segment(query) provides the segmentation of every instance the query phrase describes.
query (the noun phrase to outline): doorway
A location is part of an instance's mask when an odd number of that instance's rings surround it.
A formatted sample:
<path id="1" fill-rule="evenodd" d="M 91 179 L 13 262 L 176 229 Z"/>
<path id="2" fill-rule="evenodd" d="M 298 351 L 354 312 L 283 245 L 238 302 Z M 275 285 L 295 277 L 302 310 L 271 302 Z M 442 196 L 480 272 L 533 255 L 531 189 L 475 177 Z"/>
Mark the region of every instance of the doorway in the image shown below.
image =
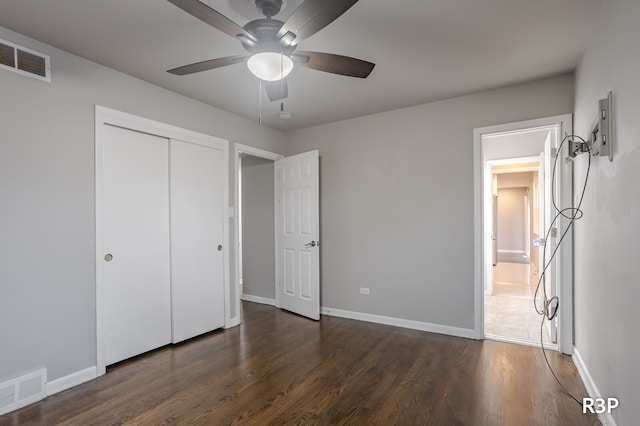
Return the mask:
<path id="1" fill-rule="evenodd" d="M 319 151 L 315 150 L 286 157 L 256 148 L 238 144 L 235 147 L 236 183 L 235 188 L 235 200 L 239 210 L 235 223 L 235 279 L 235 312 L 240 313 L 240 298 L 273 305 L 314 320 L 320 320 L 320 293 L 319 266 L 320 262 L 319 193 Z M 245 217 L 249 210 L 242 206 L 243 198 L 245 203 L 250 200 L 243 197 L 243 182 L 250 173 L 243 178 L 242 160 L 251 157 L 259 158 L 246 161 L 260 167 L 273 165 L 266 173 L 262 171 L 254 181 L 263 181 L 257 190 L 274 194 L 273 232 L 267 230 L 267 234 L 273 234 L 275 267 L 273 286 L 274 290 L 274 298 L 246 294 L 242 295 L 243 287 L 249 288 L 249 283 L 245 280 L 249 275 L 248 270 L 257 264 L 249 265 L 244 255 L 248 253 L 242 245 L 255 245 L 243 224 L 249 224 Z M 253 220 L 259 227 L 264 225 L 271 230 L 271 223 L 265 223 L 265 218 L 271 214 L 257 215 Z M 266 274 L 264 272 L 252 275 L 258 276 L 261 281 L 270 282 L 272 278 L 262 279 Z M 270 250 L 271 243 L 262 244 L 263 250 Z M 257 249 L 255 257 L 260 257 L 261 253 Z M 265 182 L 272 181 L 273 187 Z M 240 315 L 236 315 L 238 325 Z M 273 181 L 269 178 L 273 173 Z"/>
<path id="2" fill-rule="evenodd" d="M 277 306 L 275 246 L 276 212 L 274 198 L 276 173 L 275 162 L 285 156 L 237 143 L 235 149 L 236 173 L 236 263 L 235 267 L 238 299 L 237 312 L 240 308 L 240 300 Z"/>
<path id="3" fill-rule="evenodd" d="M 539 346 L 542 317 L 536 314 L 533 297 L 541 270 L 541 238 L 552 215 L 551 192 L 555 194 L 557 205 L 571 206 L 571 164 L 567 160 L 567 148 L 565 143 L 561 152 L 557 152 L 563 137 L 571 133 L 571 115 L 565 115 L 483 128 L 474 130 L 475 207 L 476 338 L 488 338 Z M 561 246 L 545 271 L 545 290 L 562 300 L 558 315 L 551 321 L 545 321 L 542 340 L 546 347 L 556 348 L 564 353 L 571 354 L 573 345 L 572 326 L 572 248 L 570 243 Z M 498 208 L 498 182 L 501 174 L 525 173 L 519 176 L 526 182 L 514 182 L 514 175 L 501 179 L 508 182 L 503 189 L 511 193 L 514 205 L 521 215 L 518 237 L 500 246 L 499 227 L 493 211 Z M 496 335 L 490 327 L 501 319 L 496 312 L 503 316 L 515 312 L 515 322 L 524 327 L 537 323 L 532 331 L 524 335 Z M 552 162 L 557 166 L 553 191 L 551 191 L 551 171 L 549 166 Z M 553 224 L 560 235 L 569 223 L 561 220 Z M 493 297 L 510 297 L 503 306 L 495 307 Z M 556 238 L 548 238 L 546 250 L 548 254 L 555 248 Z M 534 213 L 535 204 L 540 205 L 539 214 Z M 523 309 L 512 307 L 520 303 Z M 537 335 L 536 340 L 528 337 Z M 548 340 L 543 337 L 548 332 Z"/>
<path id="4" fill-rule="evenodd" d="M 530 345 L 538 344 L 542 340 L 547 347 L 552 344 L 549 331 L 540 327 L 541 318 L 534 309 L 533 303 L 539 278 L 539 246 L 542 222 L 540 218 L 542 213 L 540 200 L 544 198 L 543 188 L 540 184 L 540 157 L 535 157 L 518 158 L 488 161 L 491 177 L 492 243 L 493 252 L 489 254 L 492 264 L 492 283 L 487 283 L 484 298 L 484 319 L 485 337 L 497 340 L 509 339 Z"/>

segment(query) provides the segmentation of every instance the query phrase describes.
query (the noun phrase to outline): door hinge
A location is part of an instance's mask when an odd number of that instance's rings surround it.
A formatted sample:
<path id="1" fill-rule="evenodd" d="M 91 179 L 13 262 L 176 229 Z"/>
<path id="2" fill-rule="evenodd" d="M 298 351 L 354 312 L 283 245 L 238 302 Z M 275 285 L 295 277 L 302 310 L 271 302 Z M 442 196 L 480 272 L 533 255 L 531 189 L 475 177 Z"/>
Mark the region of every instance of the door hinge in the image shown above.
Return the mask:
<path id="1" fill-rule="evenodd" d="M 558 234 L 558 229 L 557 227 L 553 227 L 552 229 L 551 227 L 551 237 L 557 238 Z"/>
<path id="2" fill-rule="evenodd" d="M 557 156 L 558 150 L 557 148 L 551 148 L 551 153 L 550 151 L 551 157 L 555 158 Z"/>

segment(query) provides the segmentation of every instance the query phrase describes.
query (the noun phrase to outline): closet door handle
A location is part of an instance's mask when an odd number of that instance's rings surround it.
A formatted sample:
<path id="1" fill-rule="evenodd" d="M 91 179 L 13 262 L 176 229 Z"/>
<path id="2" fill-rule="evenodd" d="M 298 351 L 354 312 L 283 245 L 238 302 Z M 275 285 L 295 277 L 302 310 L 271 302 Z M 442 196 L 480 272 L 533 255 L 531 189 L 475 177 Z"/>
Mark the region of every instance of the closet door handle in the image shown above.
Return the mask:
<path id="1" fill-rule="evenodd" d="M 113 259 L 113 255 L 109 253 L 104 256 L 104 260 L 107 262 L 109 262 Z"/>

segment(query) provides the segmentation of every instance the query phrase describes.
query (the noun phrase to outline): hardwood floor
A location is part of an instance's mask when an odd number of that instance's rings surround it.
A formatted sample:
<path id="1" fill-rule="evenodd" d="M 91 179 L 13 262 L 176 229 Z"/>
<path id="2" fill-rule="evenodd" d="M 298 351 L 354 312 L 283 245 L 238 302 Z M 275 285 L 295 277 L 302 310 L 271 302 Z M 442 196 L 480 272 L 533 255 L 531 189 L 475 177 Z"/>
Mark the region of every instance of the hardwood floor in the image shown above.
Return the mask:
<path id="1" fill-rule="evenodd" d="M 478 341 L 325 316 L 318 323 L 268 306 L 243 302 L 243 324 L 239 327 L 212 333 L 176 346 L 169 346 L 110 367 L 106 375 L 1 417 L 0 425 L 148 425 L 185 424 L 221 425 L 233 424 L 254 425 L 310 424 L 393 425 L 589 425 L 600 424 L 595 416 L 582 414 L 581 407 L 561 390 L 547 369 L 539 349 L 491 341 Z M 586 392 L 570 358 L 553 352 L 548 355 L 563 383 L 580 399 Z"/>

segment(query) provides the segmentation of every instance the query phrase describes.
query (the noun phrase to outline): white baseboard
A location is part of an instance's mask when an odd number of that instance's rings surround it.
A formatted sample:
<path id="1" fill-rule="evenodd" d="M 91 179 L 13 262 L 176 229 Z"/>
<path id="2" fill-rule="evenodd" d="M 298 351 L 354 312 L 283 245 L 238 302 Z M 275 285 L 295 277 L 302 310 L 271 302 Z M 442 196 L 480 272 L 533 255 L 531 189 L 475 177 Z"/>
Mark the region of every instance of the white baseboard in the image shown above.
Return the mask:
<path id="1" fill-rule="evenodd" d="M 601 398 L 602 396 L 588 370 L 577 348 L 574 345 L 573 350 L 572 359 L 574 363 L 589 395 L 592 398 Z M 617 426 L 615 421 L 610 413 L 604 413 L 598 415 L 604 426 Z"/>
<path id="2" fill-rule="evenodd" d="M 225 322 L 225 324 L 223 328 L 226 329 L 232 328 L 237 326 L 240 325 L 241 321 L 240 319 L 240 315 L 236 315 L 234 319 L 231 319 Z"/>
<path id="3" fill-rule="evenodd" d="M 4 400 L 9 400 L 9 404 L 3 405 L 0 409 L 0 415 L 13 411 L 43 399 L 49 396 L 94 379 L 97 377 L 97 368 L 94 366 L 82 370 L 52 381 L 47 381 L 47 369 L 42 369 L 30 374 L 22 376 L 6 382 L 2 383 L 3 393 L 9 396 L 13 396 L 13 403 L 8 397 Z M 28 389 L 40 391 L 34 392 L 26 397 L 21 396 L 17 388 L 28 383 Z M 36 386 L 36 381 L 41 381 L 41 386 Z"/>
<path id="4" fill-rule="evenodd" d="M 97 377 L 97 368 L 94 366 L 76 372 L 52 381 L 46 383 L 47 395 L 52 395 L 78 385 L 94 379 Z"/>
<path id="5" fill-rule="evenodd" d="M 275 306 L 275 299 L 271 299 L 252 295 L 244 294 L 241 296 L 241 300 L 263 304 L 274 306 Z"/>
<path id="6" fill-rule="evenodd" d="M 472 329 L 466 329 L 435 324 L 385 316 L 336 309 L 328 307 L 320 307 L 321 314 L 325 315 L 357 320 L 393 326 L 435 333 L 467 338 L 475 339 L 475 331 Z"/>

